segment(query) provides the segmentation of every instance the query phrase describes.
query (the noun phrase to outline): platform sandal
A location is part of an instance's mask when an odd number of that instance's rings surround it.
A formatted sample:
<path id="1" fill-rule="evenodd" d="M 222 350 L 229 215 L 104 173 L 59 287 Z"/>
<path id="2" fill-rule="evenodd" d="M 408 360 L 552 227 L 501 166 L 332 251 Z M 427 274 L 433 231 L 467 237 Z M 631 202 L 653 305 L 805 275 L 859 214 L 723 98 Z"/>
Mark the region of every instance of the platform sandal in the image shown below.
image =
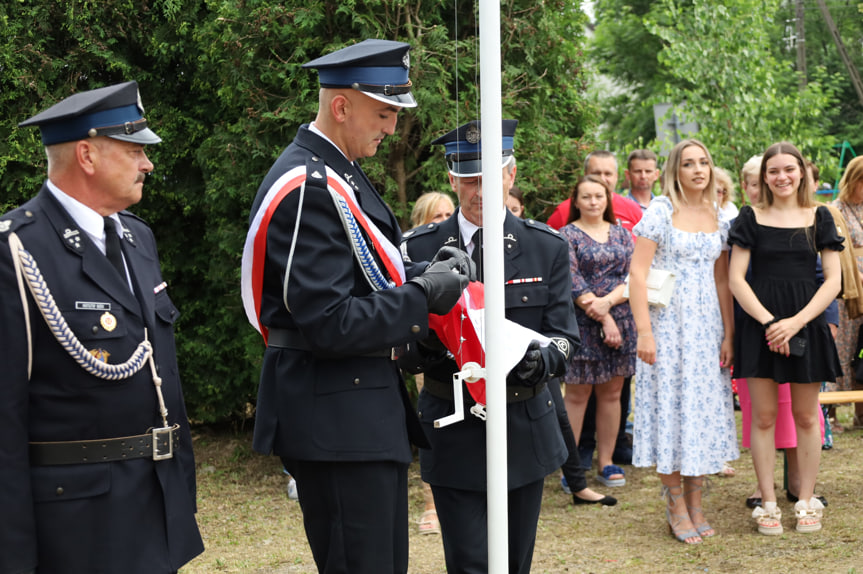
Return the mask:
<path id="1" fill-rule="evenodd" d="M 764 501 L 762 507 L 756 507 L 752 513 L 752 517 L 756 522 L 759 533 L 771 536 L 781 535 L 783 531 L 781 520 L 781 511 L 777 506 L 776 501 Z"/>
<path id="2" fill-rule="evenodd" d="M 820 531 L 822 527 L 821 521 L 824 507 L 818 498 L 814 497 L 808 501 L 802 500 L 798 500 L 794 507 L 796 518 L 797 519 L 796 530 L 802 533 L 808 533 Z"/>

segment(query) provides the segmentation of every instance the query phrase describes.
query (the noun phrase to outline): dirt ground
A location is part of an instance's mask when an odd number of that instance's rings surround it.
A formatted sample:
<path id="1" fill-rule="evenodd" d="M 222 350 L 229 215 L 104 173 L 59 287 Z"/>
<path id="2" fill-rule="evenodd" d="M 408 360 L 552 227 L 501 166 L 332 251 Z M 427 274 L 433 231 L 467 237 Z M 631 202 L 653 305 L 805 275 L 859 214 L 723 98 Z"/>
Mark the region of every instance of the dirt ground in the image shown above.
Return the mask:
<path id="1" fill-rule="evenodd" d="M 613 490 L 601 487 L 591 473 L 589 485 L 597 490 L 615 495 L 620 501 L 616 507 L 573 506 L 561 489 L 558 474 L 547 477 L 532 573 L 614 573 L 619 572 L 672 573 L 711 573 L 815 571 L 825 573 L 863 574 L 863 430 L 836 435 L 834 449 L 824 452 L 816 491 L 829 499 L 822 532 L 805 535 L 794 532 L 793 505 L 784 500 L 784 491 L 778 491 L 786 534 L 775 538 L 758 535 L 743 501 L 753 490 L 755 479 L 748 450 L 742 450 L 740 459 L 732 462 L 738 473 L 732 478 L 713 478 L 704 506 L 707 516 L 719 534 L 698 546 L 686 546 L 671 538 L 666 525 L 658 478 L 652 470 L 626 467 L 627 485 Z M 286 481 L 276 458 L 260 456 L 251 450 L 251 433 L 198 428 L 194 431 L 198 471 L 198 517 L 207 550 L 181 570 L 181 574 L 241 573 L 258 574 L 312 573 L 317 572 L 303 532 L 300 505 L 286 497 Z M 445 572 L 441 542 L 439 535 L 419 535 L 412 523 L 409 573 L 436 574 Z M 417 462 L 410 466 L 410 500 L 413 520 L 417 520 L 422 510 L 422 495 Z M 783 478 L 782 455 L 777 456 L 776 483 L 781 488 Z M 850 407 L 839 409 L 840 421 L 850 419 Z"/>

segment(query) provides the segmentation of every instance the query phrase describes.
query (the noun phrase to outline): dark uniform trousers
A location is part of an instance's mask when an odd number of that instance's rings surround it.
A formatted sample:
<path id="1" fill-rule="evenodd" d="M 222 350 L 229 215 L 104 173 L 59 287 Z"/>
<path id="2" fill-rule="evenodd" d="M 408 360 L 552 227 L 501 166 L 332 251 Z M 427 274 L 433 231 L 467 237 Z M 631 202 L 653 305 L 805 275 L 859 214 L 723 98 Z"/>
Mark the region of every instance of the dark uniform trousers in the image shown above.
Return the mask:
<path id="1" fill-rule="evenodd" d="M 296 248 L 286 290 L 286 266 L 299 210 L 299 188 L 288 193 L 275 210 L 268 228 L 260 316 L 263 326 L 289 334 L 290 346 L 269 346 L 264 354 L 257 405 L 254 438 L 255 451 L 279 455 L 296 480 L 309 541 L 319 572 L 370 573 L 407 572 L 407 468 L 413 457 L 410 444 L 427 445 L 399 370 L 388 350 L 428 333 L 427 300 L 421 288 L 412 284 L 373 292 L 355 259 L 343 225 L 327 189 L 324 175 L 328 165 L 353 188 L 359 205 L 367 216 L 396 247 L 402 239 L 397 221 L 359 167 L 351 163 L 331 144 L 302 125 L 293 143 L 284 151 L 262 183 L 251 211 L 253 217 L 273 183 L 293 168 L 306 165 L 307 176 Z M 424 271 L 426 262 L 404 265 L 408 279 Z"/>
<path id="2" fill-rule="evenodd" d="M 190 433 L 180 385 L 172 327 L 179 315 L 163 285 L 153 234 L 140 219 L 123 211 L 119 216 L 126 231 L 122 245 L 135 292 L 56 200 L 45 185 L 37 197 L 0 218 L 0 364 L 4 370 L 0 390 L 0 535 L 0 573 L 36 571 L 40 574 L 161 574 L 174 572 L 204 549 L 195 520 L 195 467 Z M 7 241 L 14 231 L 35 260 L 68 326 L 85 348 L 115 364 L 125 362 L 144 338 L 145 327 L 151 341 L 171 424 L 181 425 L 173 459 L 155 461 L 151 457 L 105 462 L 37 465 L 30 457 L 28 443 L 93 440 L 139 435 L 162 425 L 149 364 L 130 377 L 111 382 L 89 374 L 60 345 L 49 330 L 32 297 L 28 295 L 33 357 L 31 377 L 27 373 L 27 338 L 23 309 Z"/>
<path id="3" fill-rule="evenodd" d="M 433 428 L 434 420 L 453 412 L 453 400 L 432 394 L 430 380 L 450 384 L 457 367 L 452 360 L 430 358 L 422 366 L 427 381 L 418 401 L 420 419 L 432 445 L 432 449 L 419 449 L 423 480 L 431 484 L 441 525 L 448 573 L 471 573 L 487 572 L 486 425 L 467 411 L 473 401 L 466 399 L 465 420 L 442 428 Z M 505 305 L 507 318 L 572 347 L 580 341 L 570 291 L 568 246 L 556 232 L 544 224 L 529 220 L 521 220 L 507 213 L 504 225 Z M 552 395 L 547 384 L 540 384 L 530 398 L 507 404 L 509 552 L 510 572 L 528 574 L 530 569 L 545 476 L 559 468 L 567 456 Z M 401 253 L 410 260 L 426 259 L 444 245 L 463 248 L 458 227 L 458 212 L 448 220 L 406 232 Z M 543 349 L 547 377 L 561 376 L 565 370 L 566 358 L 555 346 Z M 551 377 L 547 383 L 557 384 Z"/>

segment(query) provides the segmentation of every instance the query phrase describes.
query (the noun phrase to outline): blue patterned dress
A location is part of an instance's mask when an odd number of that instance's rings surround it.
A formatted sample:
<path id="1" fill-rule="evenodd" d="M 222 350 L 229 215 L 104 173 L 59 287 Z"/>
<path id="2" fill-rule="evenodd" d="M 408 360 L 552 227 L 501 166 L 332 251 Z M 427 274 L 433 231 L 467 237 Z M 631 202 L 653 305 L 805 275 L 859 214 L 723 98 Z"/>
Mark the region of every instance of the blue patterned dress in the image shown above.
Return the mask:
<path id="1" fill-rule="evenodd" d="M 628 272 L 633 249 L 633 241 L 630 233 L 620 225 L 611 225 L 607 242 L 599 242 L 571 223 L 561 228 L 560 233 L 569 242 L 570 264 L 573 300 L 589 291 L 600 297 L 605 296 L 623 283 Z M 636 358 L 636 330 L 628 301 L 611 308 L 610 313 L 620 331 L 623 343 L 618 350 L 604 344 L 600 334 L 600 323 L 588 317 L 584 310 L 576 306 L 575 311 L 582 343 L 571 359 L 564 381 L 569 384 L 590 384 L 605 383 L 615 376 L 628 377 L 634 375 Z"/>
<path id="2" fill-rule="evenodd" d="M 739 457 L 729 370 L 719 368 L 720 350 L 724 332 L 714 275 L 714 264 L 724 248 L 728 232 L 728 222 L 722 219 L 716 232 L 710 233 L 680 231 L 671 225 L 672 205 L 668 197 L 658 197 L 653 200 L 634 230 L 635 234 L 658 243 L 652 266 L 676 273 L 676 281 L 670 305 L 666 308 L 650 307 L 650 318 L 657 349 L 657 360 L 652 366 L 638 360 L 636 373 L 633 465 L 640 467 L 656 466 L 658 472 L 666 475 L 679 470 L 683 476 L 697 476 L 719 472 L 725 462 Z"/>

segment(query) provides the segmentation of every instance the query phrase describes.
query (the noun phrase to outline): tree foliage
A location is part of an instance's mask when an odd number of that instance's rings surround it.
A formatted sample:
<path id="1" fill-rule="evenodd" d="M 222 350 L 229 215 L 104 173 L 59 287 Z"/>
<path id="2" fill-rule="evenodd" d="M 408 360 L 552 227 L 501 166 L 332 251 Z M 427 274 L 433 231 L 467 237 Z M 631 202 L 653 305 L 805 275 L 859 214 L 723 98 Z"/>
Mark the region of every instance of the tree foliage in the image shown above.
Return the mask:
<path id="1" fill-rule="evenodd" d="M 808 50 L 808 81 L 804 90 L 799 90 L 793 52 L 786 51 L 782 42 L 786 21 L 793 16 L 793 6 L 780 0 L 735 0 L 719 3 L 702 0 L 660 0 L 656 2 L 626 2 L 618 0 L 597 1 L 597 27 L 592 53 L 599 71 L 628 89 L 605 100 L 602 118 L 608 129 L 606 136 L 615 149 L 625 149 L 638 140 L 656 147 L 652 104 L 663 102 L 683 104 L 689 116 L 699 124 L 698 138 L 707 143 L 717 163 L 735 171 L 752 155 L 763 151 L 769 144 L 782 139 L 793 141 L 829 174 L 837 169 L 832 147 L 842 135 L 843 110 L 856 107 L 848 98 L 850 83 L 830 58 L 822 58 L 816 50 Z M 808 9 L 806 43 L 820 36 L 810 21 L 815 15 Z M 858 25 L 858 45 L 863 27 Z M 807 2 L 808 8 L 815 8 L 815 2 Z"/>
<path id="2" fill-rule="evenodd" d="M 305 2 L 262 0 L 17 0 L 0 4 L 0 171 L 0 212 L 18 205 L 36 193 L 45 176 L 45 161 L 37 130 L 17 128 L 17 123 L 72 93 L 135 78 L 139 83 L 149 122 L 165 142 L 147 150 L 157 169 L 146 183 L 144 201 L 132 208 L 154 227 L 169 291 L 183 314 L 177 324 L 178 351 L 191 417 L 205 422 L 247 416 L 254 404 L 262 343 L 245 319 L 239 295 L 239 266 L 251 202 L 264 174 L 301 125 L 313 119 L 317 104 L 317 77 L 300 66 L 314 57 L 369 37 L 397 39 L 413 45 L 411 77 L 420 107 L 401 113 L 397 131 L 362 167 L 405 223 L 413 201 L 424 191 L 448 189 L 442 153 L 428 146 L 434 138 L 479 115 L 477 12 L 473 2 L 382 0 L 309 0 Z M 504 116 L 520 119 L 517 141 L 521 180 L 531 211 L 568 193 L 585 147 L 584 134 L 592 131 L 594 111 L 585 101 L 581 43 L 585 16 L 565 0 L 505 0 L 501 5 Z"/>

